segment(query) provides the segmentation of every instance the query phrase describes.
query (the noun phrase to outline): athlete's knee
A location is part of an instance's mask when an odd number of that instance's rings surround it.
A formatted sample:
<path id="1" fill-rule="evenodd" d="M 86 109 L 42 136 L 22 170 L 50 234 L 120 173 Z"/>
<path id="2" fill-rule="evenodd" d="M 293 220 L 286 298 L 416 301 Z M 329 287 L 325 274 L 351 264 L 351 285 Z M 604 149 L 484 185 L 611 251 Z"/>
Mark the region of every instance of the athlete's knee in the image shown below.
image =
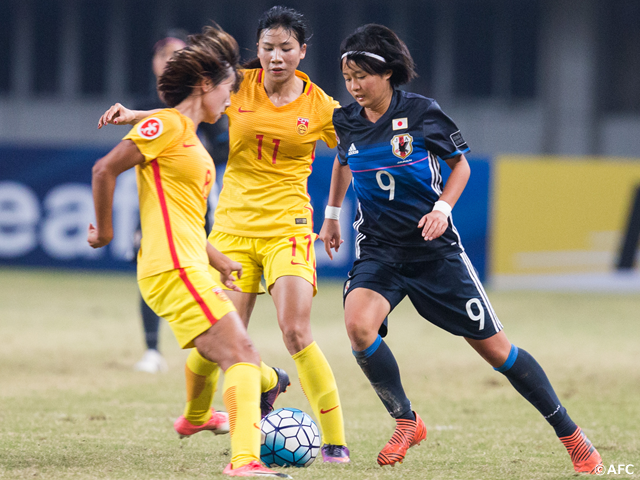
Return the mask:
<path id="1" fill-rule="evenodd" d="M 258 352 L 250 340 L 235 351 L 234 354 L 235 359 L 234 363 L 244 362 L 245 363 L 251 363 L 256 365 L 260 365 L 260 357 Z"/>
<path id="2" fill-rule="evenodd" d="M 281 323 L 281 328 L 283 336 L 283 339 L 287 348 L 292 354 L 300 351 L 305 348 L 313 341 L 310 326 L 310 322 L 302 323 L 304 322 L 292 322 L 286 323 Z"/>
<path id="3" fill-rule="evenodd" d="M 228 331 L 221 335 L 214 335 L 210 330 L 194 339 L 194 343 L 200 354 L 208 360 L 218 363 L 223 370 L 236 363 L 248 363 L 260 365 L 260 358 L 258 352 L 248 335 L 245 329 L 237 329 Z"/>
<path id="4" fill-rule="evenodd" d="M 352 316 L 346 318 L 346 327 L 348 335 L 354 350 L 359 351 L 366 349 L 377 337 L 377 330 L 366 322 L 361 321 L 361 319 Z"/>
<path id="5" fill-rule="evenodd" d="M 227 349 L 225 357 L 225 363 L 232 365 L 238 363 L 248 363 L 256 365 L 260 365 L 260 357 L 257 350 L 248 336 L 247 337 L 234 344 L 231 348 Z"/>

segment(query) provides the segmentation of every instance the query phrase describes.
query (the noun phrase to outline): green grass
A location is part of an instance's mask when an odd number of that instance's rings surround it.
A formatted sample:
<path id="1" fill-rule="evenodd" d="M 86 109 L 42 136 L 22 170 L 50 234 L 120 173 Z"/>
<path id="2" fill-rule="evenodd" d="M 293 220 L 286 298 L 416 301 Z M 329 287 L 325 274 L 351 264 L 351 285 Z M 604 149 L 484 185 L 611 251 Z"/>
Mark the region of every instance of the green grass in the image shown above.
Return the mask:
<path id="1" fill-rule="evenodd" d="M 166 323 L 162 326 L 161 345 L 171 369 L 166 375 L 151 375 L 131 371 L 143 350 L 135 279 L 128 275 L 97 275 L 89 273 L 0 269 L 0 479 L 167 479 L 222 478 L 221 471 L 229 460 L 229 437 L 200 434 L 181 442 L 171 428 L 173 420 L 181 414 L 185 398 L 183 368 L 186 352 L 179 349 Z M 407 393 L 428 427 L 427 442 L 410 450 L 404 463 L 394 468 L 379 469 L 374 459 L 393 431 L 393 424 L 353 359 L 342 320 L 340 285 L 324 282 L 313 306 L 314 335 L 333 367 L 341 393 L 352 463 L 345 466 L 314 464 L 308 469 L 287 470 L 297 479 L 575 479 L 569 458 L 549 427 L 536 411 L 513 390 L 506 379 L 486 365 L 464 342 L 423 321 L 406 301 L 392 314 L 388 342 L 397 356 Z M 569 413 L 585 430 L 603 456 L 605 464 L 635 464 L 635 478 L 640 478 L 640 295 L 609 295 L 520 292 L 489 292 L 492 302 L 511 340 L 534 355 L 544 367 Z M 294 364 L 283 346 L 270 297 L 260 297 L 249 332 L 267 363 L 285 368 L 292 376 L 292 388 L 277 401 L 277 406 L 292 406 L 311 412 L 296 377 Z M 223 408 L 219 394 L 213 406 Z"/>

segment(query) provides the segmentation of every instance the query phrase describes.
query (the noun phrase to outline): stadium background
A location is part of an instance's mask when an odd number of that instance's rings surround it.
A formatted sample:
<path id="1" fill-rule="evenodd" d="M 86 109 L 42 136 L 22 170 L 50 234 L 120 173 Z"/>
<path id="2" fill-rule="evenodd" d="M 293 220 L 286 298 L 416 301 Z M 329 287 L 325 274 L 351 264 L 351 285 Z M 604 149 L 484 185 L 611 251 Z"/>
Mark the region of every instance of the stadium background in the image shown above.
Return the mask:
<path id="1" fill-rule="evenodd" d="M 338 70 L 338 42 L 362 23 L 378 22 L 395 29 L 408 45 L 416 61 L 420 77 L 406 88 L 435 98 L 458 123 L 471 148 L 472 179 L 454 212 L 454 221 L 479 272 L 495 287 L 640 289 L 633 256 L 623 274 L 616 274 L 640 178 L 640 55 L 640 4 L 632 0 L 560 0 L 336 1 L 282 1 L 307 15 L 314 33 L 301 68 L 327 92 L 345 104 L 350 101 Z M 96 129 L 97 117 L 115 100 L 127 104 L 154 91 L 150 62 L 152 45 L 169 27 L 197 31 L 212 18 L 238 39 L 246 59 L 254 55 L 257 18 L 273 1 L 137 0 L 3 0 L 0 4 L 0 265 L 103 269 L 134 269 L 130 261 L 132 233 L 136 220 L 135 182 L 130 174 L 119 181 L 115 220 L 117 237 L 107 250 L 94 252 L 86 246 L 85 229 L 93 215 L 89 182 L 91 165 L 124 135 L 125 128 Z M 320 149 L 309 184 L 319 225 L 328 190 L 332 152 Z M 332 265 L 322 252 L 319 256 L 319 275 L 343 277 L 353 256 L 350 222 L 354 202 L 351 197 L 344 216 L 345 247 Z"/>

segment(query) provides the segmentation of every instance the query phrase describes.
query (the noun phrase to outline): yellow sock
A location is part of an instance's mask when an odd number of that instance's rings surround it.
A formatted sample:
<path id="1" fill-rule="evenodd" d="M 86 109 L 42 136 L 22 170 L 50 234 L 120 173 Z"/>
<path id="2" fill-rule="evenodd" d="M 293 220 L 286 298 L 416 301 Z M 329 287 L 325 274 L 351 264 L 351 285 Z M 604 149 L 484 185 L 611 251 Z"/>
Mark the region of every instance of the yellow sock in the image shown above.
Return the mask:
<path id="1" fill-rule="evenodd" d="M 338 445 L 346 445 L 342 410 L 336 383 L 331 368 L 315 341 L 293 356 L 302 388 L 310 403 L 314 413 L 320 424 L 323 443 Z"/>
<path id="2" fill-rule="evenodd" d="M 260 419 L 260 409 L 259 405 L 261 378 L 261 370 L 258 366 L 247 363 L 237 363 L 226 369 L 223 385 L 223 399 L 229 415 L 231 450 L 231 462 L 234 469 L 245 465 L 252 461 L 259 461 L 261 436 L 259 425 Z"/>
<path id="3" fill-rule="evenodd" d="M 275 387 L 278 380 L 278 377 L 274 369 L 263 362 L 262 361 L 260 366 L 261 370 L 261 392 L 266 392 L 270 390 Z"/>
<path id="4" fill-rule="evenodd" d="M 201 425 L 208 421 L 211 416 L 210 410 L 214 394 L 216 390 L 221 369 L 217 364 L 206 359 L 200 355 L 196 348 L 192 348 L 185 366 L 186 387 L 187 393 L 187 401 L 184 412 L 185 418 L 194 425 Z"/>

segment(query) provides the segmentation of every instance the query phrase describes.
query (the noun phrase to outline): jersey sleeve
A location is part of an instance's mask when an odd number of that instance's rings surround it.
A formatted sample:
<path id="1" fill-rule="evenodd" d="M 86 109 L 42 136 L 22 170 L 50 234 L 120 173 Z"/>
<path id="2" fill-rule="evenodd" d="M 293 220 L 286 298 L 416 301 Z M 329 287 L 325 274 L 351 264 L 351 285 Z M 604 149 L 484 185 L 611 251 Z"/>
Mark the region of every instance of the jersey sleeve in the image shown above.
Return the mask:
<path id="1" fill-rule="evenodd" d="M 334 110 L 340 107 L 339 103 L 331 97 L 327 96 L 322 107 L 323 128 L 320 136 L 321 140 L 325 142 L 329 148 L 336 148 L 337 142 L 336 133 L 332 118 Z"/>
<path id="2" fill-rule="evenodd" d="M 459 129 L 450 117 L 444 113 L 436 101 L 432 101 L 424 114 L 423 127 L 423 133 L 427 149 L 431 151 L 444 160 L 470 151 Z"/>
<path id="3" fill-rule="evenodd" d="M 168 147 L 175 142 L 182 133 L 181 123 L 179 117 L 173 114 L 168 110 L 163 110 L 142 120 L 133 127 L 123 140 L 132 140 L 136 145 L 144 157 L 147 163 L 155 159 Z"/>

